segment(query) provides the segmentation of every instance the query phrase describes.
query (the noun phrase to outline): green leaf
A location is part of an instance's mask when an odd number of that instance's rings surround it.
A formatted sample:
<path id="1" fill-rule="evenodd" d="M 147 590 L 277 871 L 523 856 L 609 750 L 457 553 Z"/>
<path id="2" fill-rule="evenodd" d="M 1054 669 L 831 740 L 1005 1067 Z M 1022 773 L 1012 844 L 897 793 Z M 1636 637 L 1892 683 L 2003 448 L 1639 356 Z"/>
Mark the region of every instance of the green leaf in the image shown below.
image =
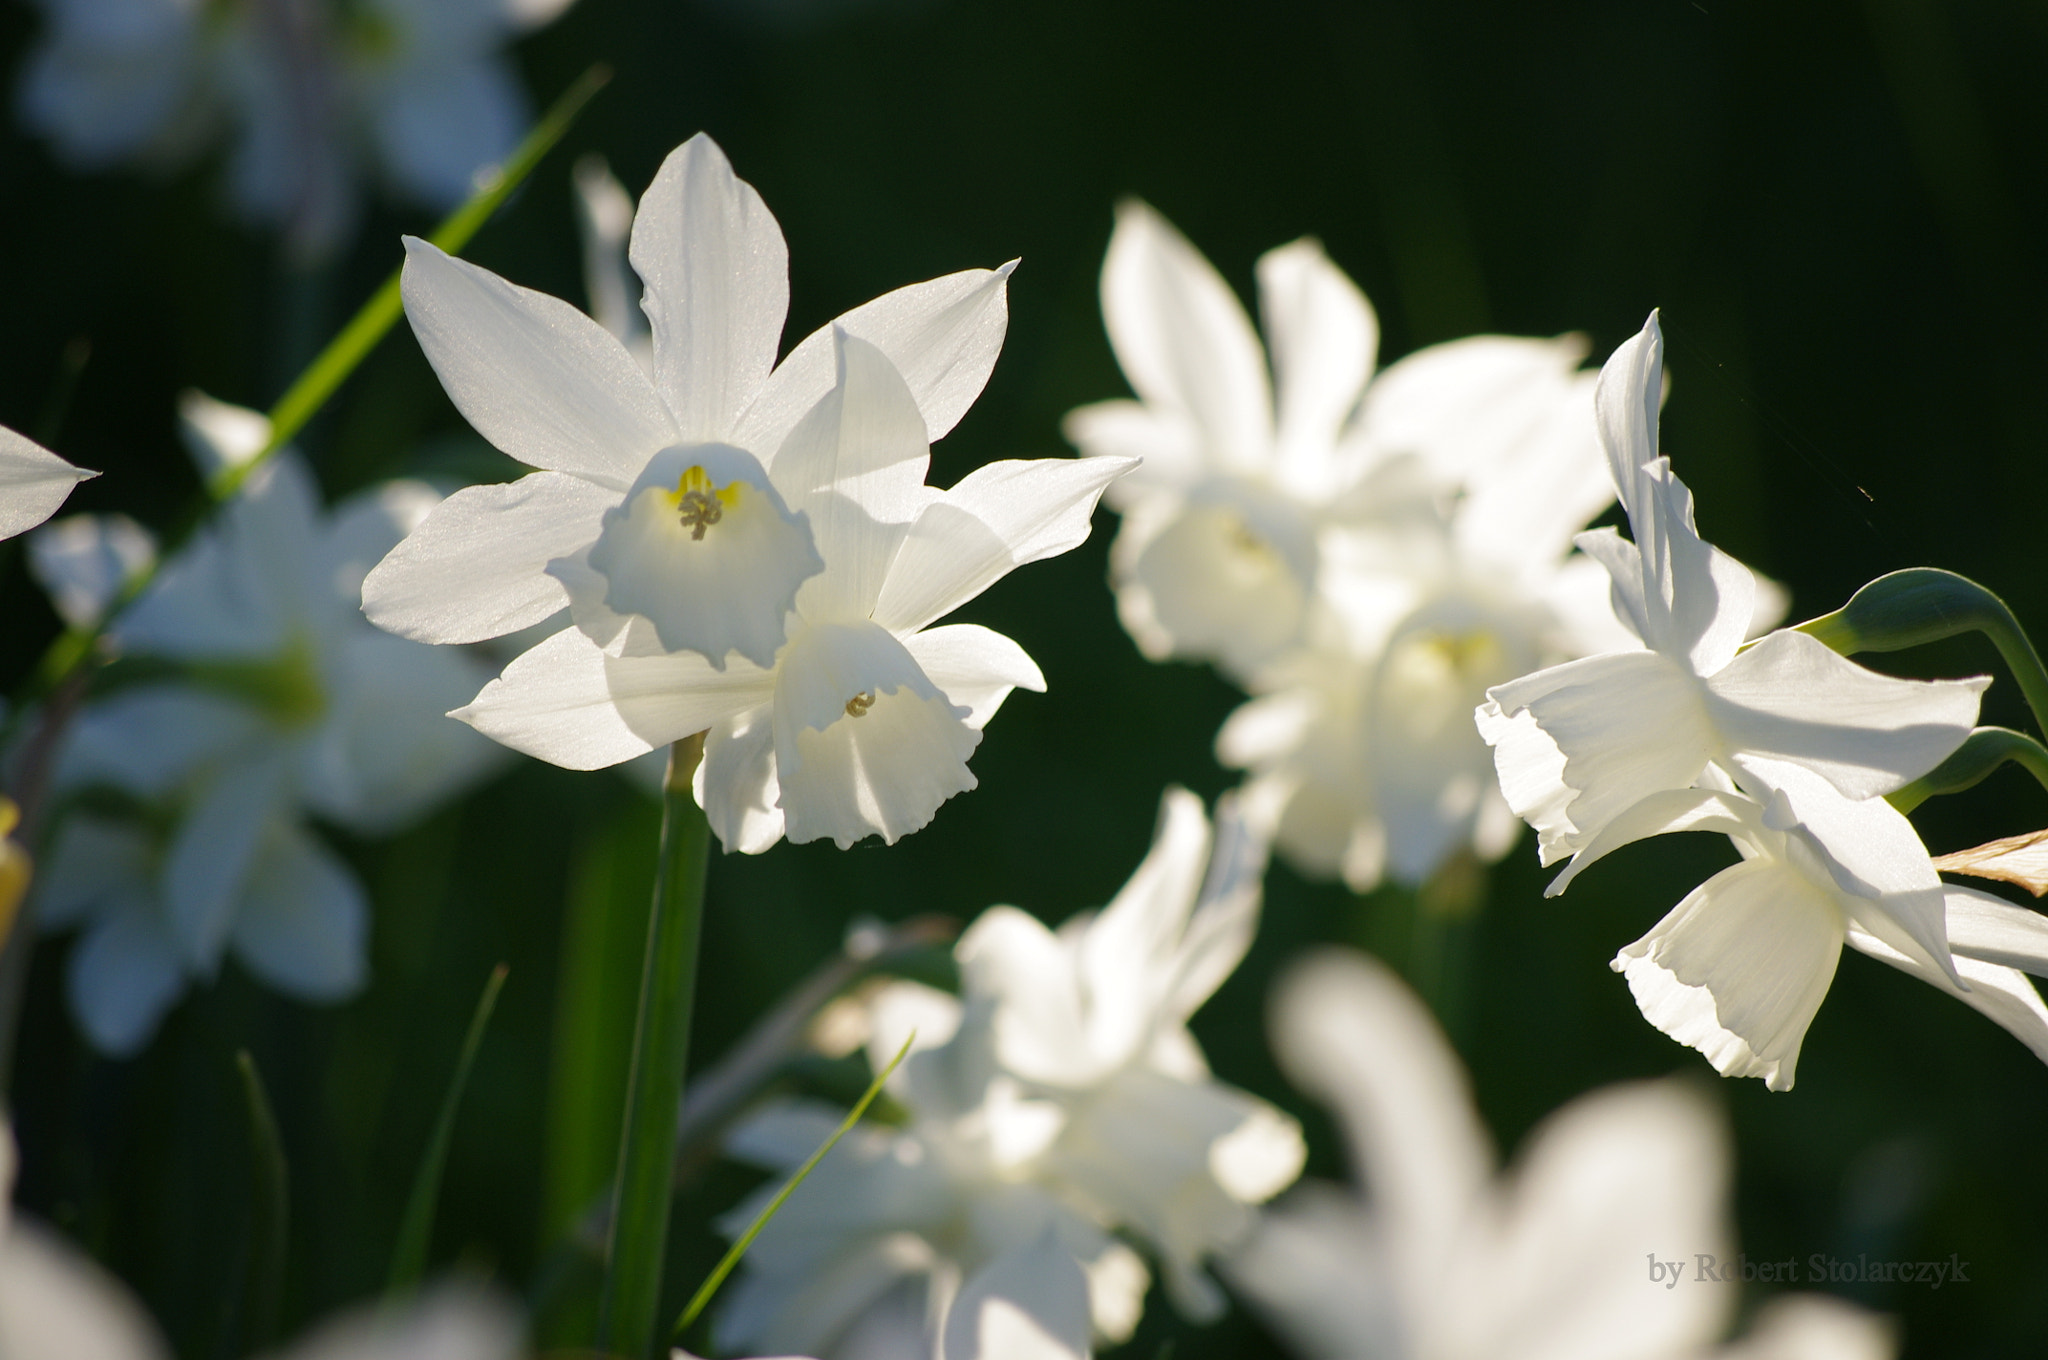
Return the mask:
<path id="1" fill-rule="evenodd" d="M 917 1034 L 913 1029 L 893 1058 L 873 1079 L 864 1093 L 835 1131 L 801 1166 L 734 1243 L 693 1296 L 672 1329 L 671 1338 L 679 1336 L 702 1312 L 754 1240 L 780 1210 L 784 1203 L 845 1134 L 853 1128 L 883 1088 L 888 1078 L 909 1054 Z"/>
<path id="2" fill-rule="evenodd" d="M 687 1058 L 710 835 L 708 823 L 691 792 L 691 778 L 702 755 L 702 733 L 675 743 L 670 752 L 654 901 L 650 912 L 637 1023 L 630 1067 L 599 1318 L 598 1348 L 644 1360 L 654 1346 L 670 1217 L 674 1151 Z"/>
<path id="3" fill-rule="evenodd" d="M 243 1300 L 247 1325 L 246 1348 L 262 1350 L 275 1340 L 282 1298 L 289 1225 L 289 1186 L 288 1169 L 271 1103 L 253 1058 L 246 1049 L 238 1051 L 235 1059 L 243 1087 L 251 1147 L 252 1199 L 251 1228 Z"/>
<path id="4" fill-rule="evenodd" d="M 456 1117 L 473 1064 L 509 969 L 503 962 L 493 970 L 482 991 L 458 1057 L 457 1063 L 432 1133 L 413 1182 L 394 1251 L 386 1287 L 387 1296 L 403 1295 L 416 1288 L 424 1273 L 440 1189 Z"/>

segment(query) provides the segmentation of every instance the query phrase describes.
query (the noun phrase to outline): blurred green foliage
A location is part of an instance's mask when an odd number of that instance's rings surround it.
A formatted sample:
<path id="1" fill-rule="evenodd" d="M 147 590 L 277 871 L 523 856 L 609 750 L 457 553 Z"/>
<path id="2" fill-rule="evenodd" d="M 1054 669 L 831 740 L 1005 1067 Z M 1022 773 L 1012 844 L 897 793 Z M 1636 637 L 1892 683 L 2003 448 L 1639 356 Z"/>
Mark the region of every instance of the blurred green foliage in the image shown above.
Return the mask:
<path id="1" fill-rule="evenodd" d="M 933 456 L 941 485 L 992 458 L 1055 455 L 1066 409 L 1125 391 L 1101 332 L 1094 284 L 1115 198 L 1137 193 L 1164 211 L 1246 292 L 1259 251 L 1312 232 L 1379 306 L 1385 357 L 1473 331 L 1587 332 L 1597 359 L 1662 306 L 1674 382 L 1664 433 L 1712 539 L 1790 586 L 1796 618 L 1827 611 L 1883 570 L 1937 564 L 1991 585 L 2036 629 L 2048 626 L 2039 493 L 2048 356 L 2043 266 L 2048 8 L 2018 0 L 1824 0 L 1803 6 L 1628 0 L 1579 5 L 1033 0 L 585 0 L 519 53 L 538 104 L 599 59 L 618 76 L 535 179 L 476 240 L 470 257 L 527 286 L 582 300 L 567 173 L 574 154 L 599 150 L 636 191 L 670 147 L 703 128 L 761 191 L 791 242 L 791 339 L 899 283 L 1020 256 L 1008 347 L 984 398 Z M 129 1064 L 92 1059 L 63 1011 L 63 942 L 37 951 L 14 1092 L 27 1203 L 76 1235 L 134 1284 L 187 1358 L 223 1356 L 257 1232 L 237 1050 L 250 1049 L 269 1089 L 291 1172 L 284 1329 L 377 1290 L 478 989 L 498 962 L 511 972 L 457 1123 L 430 1257 L 547 1294 L 568 1336 L 591 1282 L 557 1244 L 608 1171 L 607 1139 L 564 1109 L 616 1109 L 654 853 L 656 808 L 619 778 L 526 764 L 392 841 L 349 847 L 376 896 L 373 986 L 348 1007 L 316 1011 L 266 995 L 230 967 Z M 1739 1136 L 1741 1237 L 1752 1256 L 1963 1257 L 1968 1286 L 1864 1286 L 1853 1297 L 1904 1318 L 1908 1356 L 2036 1356 L 2048 1334 L 2048 1072 L 1990 1022 L 1862 956 L 1846 957 L 1787 1096 L 1725 1081 L 1644 1024 L 1606 960 L 1729 856 L 1724 842 L 1693 836 L 1631 847 L 1551 903 L 1527 842 L 1492 874 L 1485 909 L 1446 946 L 1465 950 L 1453 1032 L 1504 1147 L 1569 1096 L 1603 1082 L 1681 1071 L 1713 1085 Z M 1163 785 L 1227 788 L 1209 741 L 1236 696 L 1204 669 L 1145 664 L 1119 629 L 1103 582 L 1108 515 L 1084 550 L 1009 577 L 964 614 L 1017 637 L 1043 665 L 1051 692 L 1013 697 L 973 760 L 981 785 L 896 848 L 800 846 L 712 864 L 694 1067 L 716 1058 L 773 999 L 834 951 L 849 920 L 1017 903 L 1054 920 L 1107 899 L 1143 854 Z M 198 489 L 172 434 L 174 394 L 186 386 L 262 407 L 398 260 L 397 234 L 429 223 L 381 209 L 343 260 L 308 277 L 217 212 L 213 167 L 169 180 L 69 176 L 15 128 L 0 134 L 0 420 L 105 473 L 69 504 L 171 525 Z M 331 495 L 398 473 L 492 481 L 516 469 L 469 434 L 401 327 L 302 438 Z M 1402 893 L 1358 901 L 1276 868 L 1263 933 L 1248 962 L 1195 1022 L 1218 1073 L 1306 1114 L 1320 1173 L 1342 1174 L 1329 1123 L 1284 1090 L 1263 1043 L 1262 1003 L 1275 969 L 1312 940 L 1366 939 L 1413 963 Z M 2015 769 L 1915 817 L 1936 853 L 2043 825 L 2048 801 Z M 669 1294 L 678 1307 L 720 1250 L 707 1225 L 755 1176 L 714 1164 L 679 1194 Z M 1271 1347 L 1247 1317 L 1193 1332 L 1156 1297 L 1130 1355 L 1252 1356 Z M 0 587 L 0 678 L 21 677 L 57 626 L 10 553 Z M 1990 646 L 1968 638 L 1882 659 L 1903 674 L 1992 669 Z M 0 8 L 0 71 L 15 72 L 38 19 L 19 3 Z M 1989 694 L 1984 721 L 2029 725 L 2011 683 Z M 91 353 L 66 401 L 65 354 Z"/>

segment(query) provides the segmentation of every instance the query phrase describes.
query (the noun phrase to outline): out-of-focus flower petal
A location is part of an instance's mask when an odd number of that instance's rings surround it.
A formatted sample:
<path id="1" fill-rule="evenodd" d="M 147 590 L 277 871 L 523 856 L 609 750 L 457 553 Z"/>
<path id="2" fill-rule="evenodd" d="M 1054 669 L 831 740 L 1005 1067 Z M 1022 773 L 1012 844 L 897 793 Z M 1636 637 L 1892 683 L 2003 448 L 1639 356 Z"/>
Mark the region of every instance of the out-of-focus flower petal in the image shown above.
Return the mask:
<path id="1" fill-rule="evenodd" d="M 366 980 L 369 901 L 352 871 L 301 827 L 280 827 L 273 830 L 253 860 L 231 926 L 230 943 L 239 960 L 276 989 L 307 1000 L 333 1003 L 357 993 Z"/>
<path id="2" fill-rule="evenodd" d="M 69 627 L 84 629 L 96 625 L 129 581 L 155 561 L 155 536 L 124 514 L 71 516 L 51 523 L 29 540 L 29 564 L 40 585 L 48 592 L 59 615 Z"/>

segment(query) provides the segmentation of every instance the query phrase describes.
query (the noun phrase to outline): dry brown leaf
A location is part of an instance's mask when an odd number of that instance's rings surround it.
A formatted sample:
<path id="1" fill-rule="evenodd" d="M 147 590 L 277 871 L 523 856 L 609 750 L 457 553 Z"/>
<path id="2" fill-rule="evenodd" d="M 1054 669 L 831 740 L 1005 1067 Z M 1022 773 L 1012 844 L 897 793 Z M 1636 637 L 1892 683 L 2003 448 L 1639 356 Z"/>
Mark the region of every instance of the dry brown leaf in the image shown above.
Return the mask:
<path id="1" fill-rule="evenodd" d="M 1935 858 L 1932 864 L 1938 870 L 2001 880 L 2021 886 L 2038 898 L 2048 893 L 2048 828 L 2040 831 L 1994 840 L 1972 848 Z"/>

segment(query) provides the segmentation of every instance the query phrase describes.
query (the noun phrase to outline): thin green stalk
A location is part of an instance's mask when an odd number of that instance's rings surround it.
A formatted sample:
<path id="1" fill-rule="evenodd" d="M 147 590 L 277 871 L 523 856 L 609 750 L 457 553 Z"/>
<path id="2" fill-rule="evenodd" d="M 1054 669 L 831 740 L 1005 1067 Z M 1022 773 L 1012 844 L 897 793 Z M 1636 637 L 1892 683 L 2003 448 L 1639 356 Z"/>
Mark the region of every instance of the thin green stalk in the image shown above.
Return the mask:
<path id="1" fill-rule="evenodd" d="M 862 1096 L 834 1132 L 797 1170 L 733 1244 L 693 1296 L 671 1330 L 671 1339 L 678 1337 L 699 1316 L 755 1239 L 779 1211 L 790 1196 L 848 1131 L 856 1125 L 891 1075 L 909 1054 L 916 1035 L 913 1029 L 892 1059 L 873 1079 Z"/>
<path id="2" fill-rule="evenodd" d="M 1887 574 L 1861 587 L 1841 609 L 1795 626 L 1844 655 L 1865 651 L 1894 651 L 1972 631 L 1981 631 L 1994 643 L 2021 689 L 2039 728 L 2048 733 L 2048 670 L 2015 616 L 1996 594 L 1963 576 L 1937 568 L 1911 568 Z"/>
<path id="3" fill-rule="evenodd" d="M 501 962 L 488 978 L 474 1012 L 436 1122 L 409 1195 L 387 1281 L 386 1296 L 398 1296 L 415 1290 L 424 1274 L 440 1188 L 457 1115 L 469 1075 L 509 969 Z"/>
<path id="4" fill-rule="evenodd" d="M 598 1350 L 645 1360 L 655 1343 L 671 1205 L 672 1165 L 687 1060 L 710 833 L 707 820 L 691 794 L 691 779 L 702 756 L 702 734 L 676 742 L 670 752 L 654 901 L 650 914 L 637 1024 L 632 1054 L 599 1317 Z"/>
<path id="5" fill-rule="evenodd" d="M 1958 792 L 1976 785 L 2004 763 L 2018 764 L 2048 790 L 2048 747 L 2028 735 L 2000 727 L 1978 727 L 1939 767 L 1890 794 L 1887 799 L 1901 813 L 1909 813 L 1932 796 Z"/>
<path id="6" fill-rule="evenodd" d="M 242 1083 L 251 1144 L 252 1197 L 250 1238 L 243 1301 L 248 1325 L 243 1350 L 265 1350 L 275 1340 L 282 1298 L 289 1225 L 288 1169 L 275 1117 L 263 1082 L 250 1052 L 240 1049 L 235 1060 Z"/>

